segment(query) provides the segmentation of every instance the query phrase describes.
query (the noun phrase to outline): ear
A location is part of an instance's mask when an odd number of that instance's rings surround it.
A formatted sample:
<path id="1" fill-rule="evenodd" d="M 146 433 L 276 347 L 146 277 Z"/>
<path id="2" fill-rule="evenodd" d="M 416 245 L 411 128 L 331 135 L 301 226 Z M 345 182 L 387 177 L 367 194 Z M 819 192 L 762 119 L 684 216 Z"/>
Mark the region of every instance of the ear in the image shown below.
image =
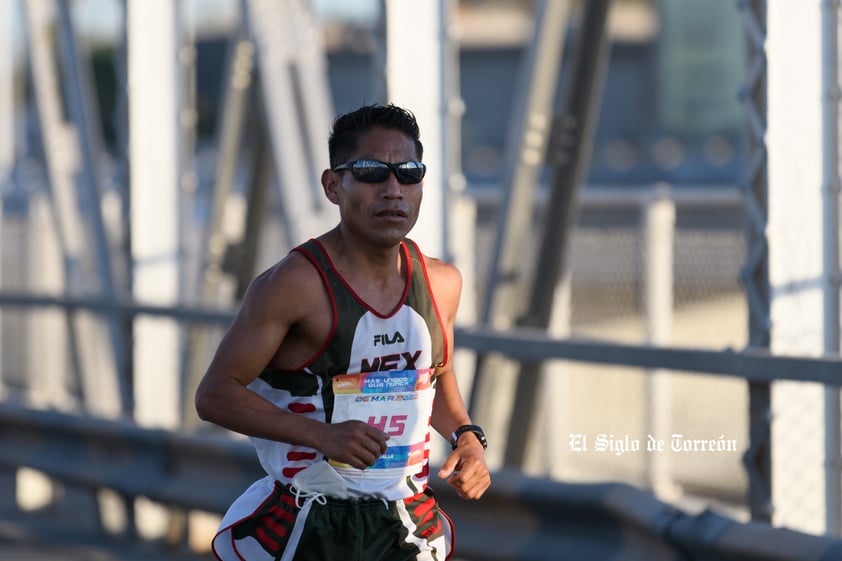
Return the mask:
<path id="1" fill-rule="evenodd" d="M 321 178 L 321 182 L 325 194 L 328 200 L 334 204 L 339 205 L 339 200 L 338 192 L 340 185 L 340 177 L 338 173 L 326 168 L 322 173 Z"/>

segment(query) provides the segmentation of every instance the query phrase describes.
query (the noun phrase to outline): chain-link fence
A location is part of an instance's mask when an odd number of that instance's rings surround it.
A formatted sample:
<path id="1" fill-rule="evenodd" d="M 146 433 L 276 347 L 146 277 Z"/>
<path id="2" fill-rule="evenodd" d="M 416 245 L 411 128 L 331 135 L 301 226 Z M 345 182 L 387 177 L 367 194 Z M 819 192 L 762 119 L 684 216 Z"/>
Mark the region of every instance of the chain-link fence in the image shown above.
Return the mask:
<path id="1" fill-rule="evenodd" d="M 651 487 L 668 498 L 702 496 L 740 507 L 745 503 L 746 475 L 740 459 L 748 446 L 748 418 L 745 382 L 737 379 L 661 372 L 653 373 L 609 365 L 599 366 L 562 362 L 546 369 L 544 406 L 540 459 L 532 468 L 569 481 L 622 480 Z M 666 231 L 672 260 L 668 271 L 661 271 L 672 284 L 667 317 L 662 319 L 660 344 L 712 349 L 743 348 L 747 339 L 746 301 L 738 277 L 746 256 L 741 204 L 733 189 L 720 188 L 705 193 L 674 191 L 668 204 L 674 208 L 672 227 Z M 646 299 L 648 250 L 645 213 L 652 189 L 644 187 L 614 193 L 616 198 L 586 191 L 568 249 L 570 336 L 636 344 L 647 344 L 652 330 Z M 493 238 L 495 215 L 493 205 L 483 205 L 479 213 L 477 266 L 481 272 Z M 686 441 L 706 441 L 706 450 L 685 451 Z M 528 248 L 538 245 L 533 238 L 524 250 L 524 265 L 529 266 L 531 258 Z"/>

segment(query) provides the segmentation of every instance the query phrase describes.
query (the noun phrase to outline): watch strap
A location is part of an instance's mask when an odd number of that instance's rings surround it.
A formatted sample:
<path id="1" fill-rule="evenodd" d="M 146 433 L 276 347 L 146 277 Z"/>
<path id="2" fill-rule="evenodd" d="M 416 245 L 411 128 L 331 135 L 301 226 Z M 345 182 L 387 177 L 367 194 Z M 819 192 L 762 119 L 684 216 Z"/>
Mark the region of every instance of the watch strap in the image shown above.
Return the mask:
<path id="1" fill-rule="evenodd" d="M 476 436 L 484 449 L 487 449 L 487 440 L 483 429 L 478 425 L 468 424 L 470 425 L 463 425 L 459 427 L 452 433 L 450 441 L 452 449 L 456 449 L 458 439 L 464 432 L 473 432 Z"/>

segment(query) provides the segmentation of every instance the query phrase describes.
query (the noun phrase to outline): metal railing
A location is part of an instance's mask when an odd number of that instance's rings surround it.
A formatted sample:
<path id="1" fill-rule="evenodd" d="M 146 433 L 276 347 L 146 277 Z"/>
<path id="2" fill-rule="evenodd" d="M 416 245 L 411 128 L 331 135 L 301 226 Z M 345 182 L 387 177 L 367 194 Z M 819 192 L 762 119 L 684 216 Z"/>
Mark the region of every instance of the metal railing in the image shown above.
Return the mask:
<path id="1" fill-rule="evenodd" d="M 651 558 L 778 561 L 827 561 L 842 557 L 842 540 L 823 536 L 813 536 L 760 523 L 744 524 L 707 510 L 694 516 L 660 501 L 647 492 L 621 483 L 569 484 L 503 470 L 493 474 L 494 484 L 482 502 L 461 501 L 446 485 L 434 485 L 446 510 L 458 522 L 457 551 L 461 559 L 544 561 L 606 559 L 622 553 L 624 559 L 644 561 Z M 93 490 L 107 488 L 127 497 L 143 496 L 169 506 L 222 513 L 241 491 L 263 474 L 248 441 L 217 435 L 184 434 L 139 427 L 130 422 L 99 419 L 83 415 L 31 409 L 8 400 L 0 403 L 0 470 L 14 470 L 25 465 L 70 484 Z M 557 340 L 529 330 L 502 332 L 461 329 L 455 334 L 461 347 L 502 353 L 516 359 L 545 360 L 559 359 L 741 377 L 753 381 L 799 380 L 839 386 L 841 360 L 833 358 L 774 357 L 760 352 L 711 351 L 616 344 L 592 341 Z M 88 302 L 93 307 L 111 308 L 120 313 L 175 314 L 178 310 Z M 195 310 L 186 317 L 225 322 L 227 314 Z M 86 302 L 47 299 L 39 303 L 70 307 L 84 306 Z M 7 294 L 0 301 L 13 299 Z"/>
<path id="2" fill-rule="evenodd" d="M 773 355 L 769 350 L 748 348 L 740 351 L 729 349 L 723 351 L 646 345 L 636 345 L 593 340 L 554 339 L 541 329 L 518 328 L 502 332 L 491 329 L 459 328 L 455 327 L 455 339 L 458 346 L 482 353 L 500 353 L 514 359 L 527 359 L 533 361 L 560 360 L 617 365 L 650 369 L 654 368 L 691 373 L 700 373 L 743 378 L 748 381 L 767 383 L 782 380 L 813 382 L 827 385 L 842 386 L 842 358 L 836 356 L 820 358 Z M 66 310 L 86 310 L 129 317 L 140 315 L 175 318 L 182 322 L 226 325 L 233 319 L 235 311 L 184 306 L 169 307 L 98 298 L 64 297 L 7 292 L 0 292 L 0 307 L 54 307 Z"/>

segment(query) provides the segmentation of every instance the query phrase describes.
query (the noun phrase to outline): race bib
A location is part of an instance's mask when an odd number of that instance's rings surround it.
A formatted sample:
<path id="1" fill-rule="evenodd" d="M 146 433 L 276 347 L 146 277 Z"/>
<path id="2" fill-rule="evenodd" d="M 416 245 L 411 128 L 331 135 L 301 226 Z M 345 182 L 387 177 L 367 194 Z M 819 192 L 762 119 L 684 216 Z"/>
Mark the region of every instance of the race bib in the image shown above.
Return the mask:
<path id="1" fill-rule="evenodd" d="M 389 436 L 386 452 L 366 472 L 377 470 L 404 469 L 423 462 L 427 454 L 430 417 L 434 398 L 433 369 L 357 373 L 334 376 L 332 380 L 334 399 L 332 424 L 350 420 L 360 420 L 380 430 Z M 347 464 L 331 461 L 336 468 L 350 468 Z"/>

